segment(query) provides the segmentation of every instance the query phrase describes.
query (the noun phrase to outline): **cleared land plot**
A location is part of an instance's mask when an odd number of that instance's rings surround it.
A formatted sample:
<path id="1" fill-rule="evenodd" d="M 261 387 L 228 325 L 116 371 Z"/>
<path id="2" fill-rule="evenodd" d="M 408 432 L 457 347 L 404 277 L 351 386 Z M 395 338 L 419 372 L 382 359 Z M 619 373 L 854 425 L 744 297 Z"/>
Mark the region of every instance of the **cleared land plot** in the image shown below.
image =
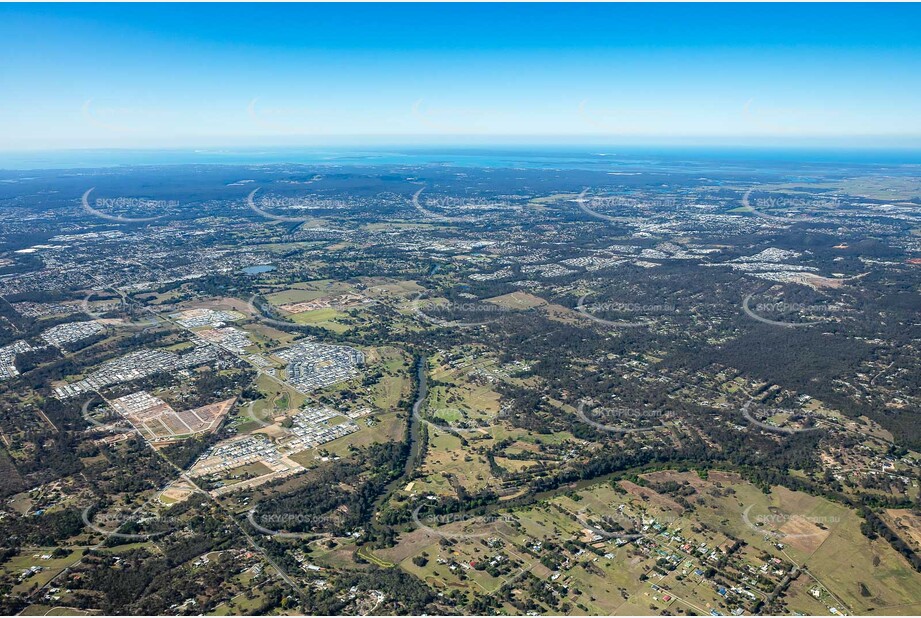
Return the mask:
<path id="1" fill-rule="evenodd" d="M 547 305 L 547 301 L 539 297 L 523 292 L 517 291 L 511 293 L 491 298 L 485 299 L 485 301 L 506 308 L 516 310 L 524 310 Z"/>
<path id="2" fill-rule="evenodd" d="M 317 280 L 292 284 L 285 289 L 267 294 L 266 298 L 270 304 L 280 307 L 287 304 L 307 302 L 330 296 L 336 296 L 354 291 L 353 287 L 349 284 L 332 280 Z"/>
<path id="3" fill-rule="evenodd" d="M 151 396 L 144 391 L 139 392 L 111 401 L 113 409 L 129 421 L 148 441 L 155 442 L 182 438 L 197 434 L 213 431 L 235 402 L 235 398 L 193 409 L 178 412 L 158 398 Z"/>
<path id="4" fill-rule="evenodd" d="M 921 515 L 918 514 L 908 509 L 888 509 L 884 511 L 883 519 L 888 523 L 891 529 L 898 533 L 903 540 L 917 551 L 921 546 Z"/>
<path id="5" fill-rule="evenodd" d="M 320 309 L 294 314 L 291 318 L 295 323 L 320 327 L 339 334 L 343 333 L 351 327 L 337 320 L 350 317 L 345 312 L 330 308 L 325 309 Z"/>

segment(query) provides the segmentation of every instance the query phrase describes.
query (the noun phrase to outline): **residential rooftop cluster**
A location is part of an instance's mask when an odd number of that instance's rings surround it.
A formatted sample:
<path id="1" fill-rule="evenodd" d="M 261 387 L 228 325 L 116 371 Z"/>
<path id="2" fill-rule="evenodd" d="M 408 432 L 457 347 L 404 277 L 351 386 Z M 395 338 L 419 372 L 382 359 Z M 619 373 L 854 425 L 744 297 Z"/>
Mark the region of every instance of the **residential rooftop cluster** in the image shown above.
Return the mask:
<path id="1" fill-rule="evenodd" d="M 80 321 L 56 325 L 43 332 L 39 338 L 45 342 L 44 344 L 32 344 L 25 340 L 19 340 L 4 346 L 0 348 L 0 380 L 11 379 L 21 374 L 15 364 L 17 355 L 44 349 L 50 346 L 61 347 L 90 337 L 103 331 L 104 327 L 93 321 Z"/>
<path id="2" fill-rule="evenodd" d="M 195 335 L 204 340 L 216 344 L 233 353 L 240 355 L 245 354 L 246 348 L 253 345 L 246 331 L 230 326 L 210 328 L 195 331 Z"/>
<path id="3" fill-rule="evenodd" d="M 292 418 L 293 424 L 290 430 L 296 437 L 294 441 L 286 443 L 285 447 L 292 452 L 312 448 L 358 431 L 359 427 L 351 421 L 339 424 L 331 425 L 327 421 L 339 415 L 329 408 L 317 407 L 307 407 Z"/>
<path id="4" fill-rule="evenodd" d="M 209 449 L 206 453 L 201 456 L 193 467 L 195 474 L 201 476 L 227 470 L 258 461 L 266 463 L 278 462 L 282 456 L 274 445 L 267 437 L 260 435 L 248 435 L 223 441 Z"/>
<path id="5" fill-rule="evenodd" d="M 100 324 L 94 321 L 85 321 L 81 322 L 74 322 L 58 325 L 51 328 L 42 333 L 41 338 L 49 344 L 59 348 L 64 346 L 90 337 L 104 331 L 104 327 Z"/>
<path id="6" fill-rule="evenodd" d="M 364 354 L 359 350 L 348 346 L 330 345 L 303 341 L 275 354 L 280 358 L 288 362 L 287 369 L 287 381 L 302 391 L 311 392 L 357 376 L 357 367 L 364 363 Z"/>
<path id="7" fill-rule="evenodd" d="M 191 350 L 183 354 L 178 354 L 161 350 L 142 349 L 106 362 L 98 369 L 83 379 L 54 389 L 55 396 L 60 399 L 64 399 L 76 396 L 115 384 L 126 382 L 162 372 L 171 372 L 208 363 L 217 360 L 216 350 L 212 346 L 202 343 L 197 345 Z"/>
<path id="8" fill-rule="evenodd" d="M 0 347 L 0 380 L 10 379 L 19 375 L 19 372 L 15 364 L 16 355 L 31 351 L 33 348 L 28 342 L 21 340 L 5 346 Z"/>
<path id="9" fill-rule="evenodd" d="M 236 321 L 246 316 L 236 311 L 231 311 L 215 310 L 203 308 L 196 308 L 169 315 L 176 320 L 178 324 L 186 328 L 194 328 L 208 326 L 220 327 L 226 323 Z"/>
<path id="10" fill-rule="evenodd" d="M 79 310 L 77 305 L 73 304 L 53 303 L 45 303 L 24 301 L 11 304 L 18 314 L 26 317 L 37 318 L 58 315 L 67 315 L 75 312 Z"/>

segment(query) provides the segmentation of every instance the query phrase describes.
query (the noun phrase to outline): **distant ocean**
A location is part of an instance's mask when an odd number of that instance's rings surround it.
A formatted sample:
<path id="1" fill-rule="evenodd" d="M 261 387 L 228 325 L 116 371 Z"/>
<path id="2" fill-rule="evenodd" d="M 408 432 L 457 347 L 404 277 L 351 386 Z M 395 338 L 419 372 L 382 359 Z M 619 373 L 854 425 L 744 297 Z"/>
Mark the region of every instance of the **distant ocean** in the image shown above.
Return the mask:
<path id="1" fill-rule="evenodd" d="M 761 167 L 766 166 L 786 167 L 791 164 L 836 165 L 864 165 L 921 166 L 921 149 L 843 149 L 692 147 L 589 147 L 569 148 L 557 147 L 396 148 L 354 149 L 263 148 L 259 149 L 228 148 L 168 150 L 71 150 L 38 152 L 0 152 L 0 169 L 13 170 L 62 169 L 180 165 L 256 165 L 293 164 L 359 166 L 413 166 L 436 165 L 455 167 L 540 169 L 575 169 L 621 171 L 677 168 L 686 171 L 690 168 L 711 169 L 715 166 Z"/>

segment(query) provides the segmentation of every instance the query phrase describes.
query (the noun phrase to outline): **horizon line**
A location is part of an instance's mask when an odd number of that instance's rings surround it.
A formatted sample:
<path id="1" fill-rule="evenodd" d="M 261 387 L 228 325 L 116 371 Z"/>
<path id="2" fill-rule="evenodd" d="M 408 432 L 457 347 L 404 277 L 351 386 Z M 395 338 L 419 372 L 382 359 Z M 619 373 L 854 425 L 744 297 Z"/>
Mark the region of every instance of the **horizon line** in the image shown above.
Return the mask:
<path id="1" fill-rule="evenodd" d="M 651 147 L 666 148 L 794 149 L 843 150 L 921 150 L 921 136 L 903 136 L 895 140 L 881 140 L 882 136 L 863 136 L 859 139 L 849 136 L 818 138 L 799 138 L 783 140 L 757 138 L 750 140 L 726 140 L 719 138 L 674 139 L 650 140 L 607 141 L 602 139 L 578 139 L 564 140 L 565 136 L 495 136 L 487 141 L 394 141 L 390 142 L 354 140 L 344 142 L 260 143 L 256 142 L 183 144 L 179 145 L 160 144 L 104 145 L 69 145 L 26 147 L 0 147 L 0 153 L 5 155 L 80 152 L 132 152 L 193 151 L 207 149 L 316 149 L 368 148 L 373 150 L 387 148 L 421 149 L 446 148 L 457 149 L 514 147 L 547 148 L 646 148 Z M 352 138 L 352 136 L 336 136 L 340 138 Z"/>

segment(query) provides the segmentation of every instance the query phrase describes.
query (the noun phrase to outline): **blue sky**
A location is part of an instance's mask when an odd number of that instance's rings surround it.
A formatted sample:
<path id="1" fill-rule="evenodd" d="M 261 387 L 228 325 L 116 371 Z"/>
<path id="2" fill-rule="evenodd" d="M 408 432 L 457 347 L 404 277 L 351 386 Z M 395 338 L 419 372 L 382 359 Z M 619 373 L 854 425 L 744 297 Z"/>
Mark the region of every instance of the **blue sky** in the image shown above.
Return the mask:
<path id="1" fill-rule="evenodd" d="M 229 5 L 107 5 L 0 5 L 0 150 L 102 147 L 199 147 L 219 145 L 298 145 L 521 142 L 663 143 L 921 145 L 921 5 L 810 4 L 470 5 L 435 4 Z"/>

